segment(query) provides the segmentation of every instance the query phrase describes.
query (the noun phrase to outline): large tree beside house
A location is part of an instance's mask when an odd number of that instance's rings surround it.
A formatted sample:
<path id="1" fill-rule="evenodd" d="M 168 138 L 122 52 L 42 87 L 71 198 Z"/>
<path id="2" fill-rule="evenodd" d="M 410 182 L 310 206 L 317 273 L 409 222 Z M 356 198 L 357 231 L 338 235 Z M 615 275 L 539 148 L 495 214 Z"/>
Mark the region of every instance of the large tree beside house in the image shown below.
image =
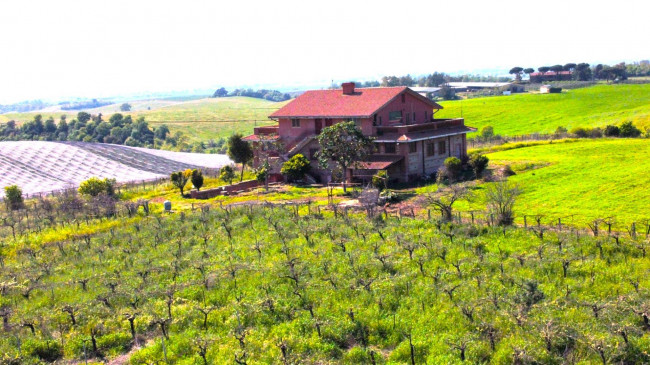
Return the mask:
<path id="1" fill-rule="evenodd" d="M 241 170 L 240 181 L 242 181 L 244 172 L 245 165 L 249 164 L 253 160 L 254 154 L 250 144 L 242 139 L 242 135 L 238 134 L 234 134 L 229 137 L 228 142 L 227 156 L 236 163 L 241 163 Z"/>
<path id="2" fill-rule="evenodd" d="M 354 122 L 350 121 L 336 124 L 323 129 L 317 139 L 320 145 L 320 150 L 317 154 L 321 167 L 328 168 L 331 161 L 338 165 L 343 173 L 343 186 L 344 192 L 346 191 L 347 175 L 348 169 L 366 158 L 371 151 L 372 139 L 363 135 L 362 131 L 358 128 Z"/>

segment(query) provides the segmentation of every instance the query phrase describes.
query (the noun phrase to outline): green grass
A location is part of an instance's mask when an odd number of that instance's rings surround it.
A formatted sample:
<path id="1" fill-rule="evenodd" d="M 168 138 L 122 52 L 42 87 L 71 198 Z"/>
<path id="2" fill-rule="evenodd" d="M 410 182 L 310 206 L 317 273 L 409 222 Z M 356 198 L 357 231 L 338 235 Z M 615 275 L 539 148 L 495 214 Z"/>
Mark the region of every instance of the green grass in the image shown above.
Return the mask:
<path id="1" fill-rule="evenodd" d="M 565 91 L 561 94 L 522 94 L 442 102 L 443 108 L 435 117 L 460 117 L 462 113 L 467 125 L 479 128 L 488 125 L 494 126 L 495 133 L 503 135 L 517 135 L 535 133 L 552 133 L 559 125 L 569 129 L 579 126 L 592 127 L 602 127 L 608 124 L 617 124 L 630 120 L 640 127 L 650 127 L 650 84 L 624 84 L 620 85 L 602 85 Z"/>
<path id="2" fill-rule="evenodd" d="M 517 214 L 542 214 L 554 219 L 574 215 L 574 221 L 584 223 L 596 218 L 615 217 L 617 221 L 627 225 L 650 218 L 650 172 L 650 139 L 600 139 L 596 140 L 583 140 L 571 143 L 554 143 L 507 150 L 488 154 L 491 166 L 509 164 L 517 174 L 508 179 L 520 185 L 523 192 L 517 203 Z"/>

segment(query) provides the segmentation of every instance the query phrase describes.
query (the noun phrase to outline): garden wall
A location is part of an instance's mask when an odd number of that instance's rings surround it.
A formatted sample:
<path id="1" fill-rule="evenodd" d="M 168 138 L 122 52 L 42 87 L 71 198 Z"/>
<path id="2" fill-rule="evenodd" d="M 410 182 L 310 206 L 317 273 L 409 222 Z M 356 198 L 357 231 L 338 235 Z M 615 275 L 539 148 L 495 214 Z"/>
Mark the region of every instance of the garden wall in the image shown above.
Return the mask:
<path id="1" fill-rule="evenodd" d="M 234 193 L 239 191 L 248 190 L 256 187 L 261 184 L 256 180 L 247 180 L 235 184 L 223 186 L 217 188 L 204 190 L 200 191 L 193 190 L 189 193 L 192 199 L 207 199 L 222 195 L 230 195 Z"/>

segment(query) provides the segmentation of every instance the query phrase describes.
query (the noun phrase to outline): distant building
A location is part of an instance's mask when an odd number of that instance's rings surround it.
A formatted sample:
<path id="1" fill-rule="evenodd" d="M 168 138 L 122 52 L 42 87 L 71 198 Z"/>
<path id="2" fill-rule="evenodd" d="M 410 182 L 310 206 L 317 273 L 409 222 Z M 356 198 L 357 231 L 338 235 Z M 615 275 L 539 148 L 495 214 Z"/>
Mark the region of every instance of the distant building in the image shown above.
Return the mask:
<path id="1" fill-rule="evenodd" d="M 562 88 L 560 87 L 553 87 L 550 85 L 542 85 L 540 88 L 540 93 L 544 94 L 547 93 L 560 93 L 562 92 Z"/>
<path id="2" fill-rule="evenodd" d="M 277 126 L 257 127 L 253 134 L 244 138 L 254 145 L 255 154 L 254 165 L 259 167 L 261 154 L 265 149 L 264 145 L 268 141 L 280 141 L 284 146 L 283 152 L 271 154 L 276 173 L 279 165 L 295 154 L 301 153 L 312 161 L 312 175 L 322 182 L 330 182 L 331 171 L 320 169 L 315 155 L 319 148 L 317 137 L 323 128 L 345 121 L 355 121 L 364 135 L 374 137 L 375 150 L 367 159 L 345 173 L 354 180 L 366 181 L 380 170 L 387 170 L 390 178 L 402 182 L 411 181 L 434 173 L 442 166 L 445 159 L 451 156 L 461 157 L 466 156 L 466 134 L 476 130 L 464 125 L 464 119 L 435 119 L 434 114 L 443 107 L 407 87 L 384 87 L 355 89 L 355 83 L 344 83 L 341 89 L 307 91 L 268 117 L 278 121 Z"/>
<path id="3" fill-rule="evenodd" d="M 541 72 L 534 72 L 530 74 L 530 82 L 543 82 L 547 81 L 572 80 L 573 71 L 561 71 L 557 72 L 553 71 L 548 71 L 543 73 Z"/>

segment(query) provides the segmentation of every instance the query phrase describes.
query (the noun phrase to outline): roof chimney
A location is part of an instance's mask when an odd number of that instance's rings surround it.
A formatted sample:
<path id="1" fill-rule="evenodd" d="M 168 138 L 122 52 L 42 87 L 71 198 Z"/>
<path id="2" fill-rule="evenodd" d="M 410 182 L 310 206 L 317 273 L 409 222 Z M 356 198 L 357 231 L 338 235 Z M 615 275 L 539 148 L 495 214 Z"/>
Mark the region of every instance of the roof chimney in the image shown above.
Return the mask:
<path id="1" fill-rule="evenodd" d="M 355 83 L 353 82 L 349 82 L 345 83 L 342 83 L 342 88 L 343 94 L 347 95 L 351 95 L 354 94 L 355 88 Z"/>

